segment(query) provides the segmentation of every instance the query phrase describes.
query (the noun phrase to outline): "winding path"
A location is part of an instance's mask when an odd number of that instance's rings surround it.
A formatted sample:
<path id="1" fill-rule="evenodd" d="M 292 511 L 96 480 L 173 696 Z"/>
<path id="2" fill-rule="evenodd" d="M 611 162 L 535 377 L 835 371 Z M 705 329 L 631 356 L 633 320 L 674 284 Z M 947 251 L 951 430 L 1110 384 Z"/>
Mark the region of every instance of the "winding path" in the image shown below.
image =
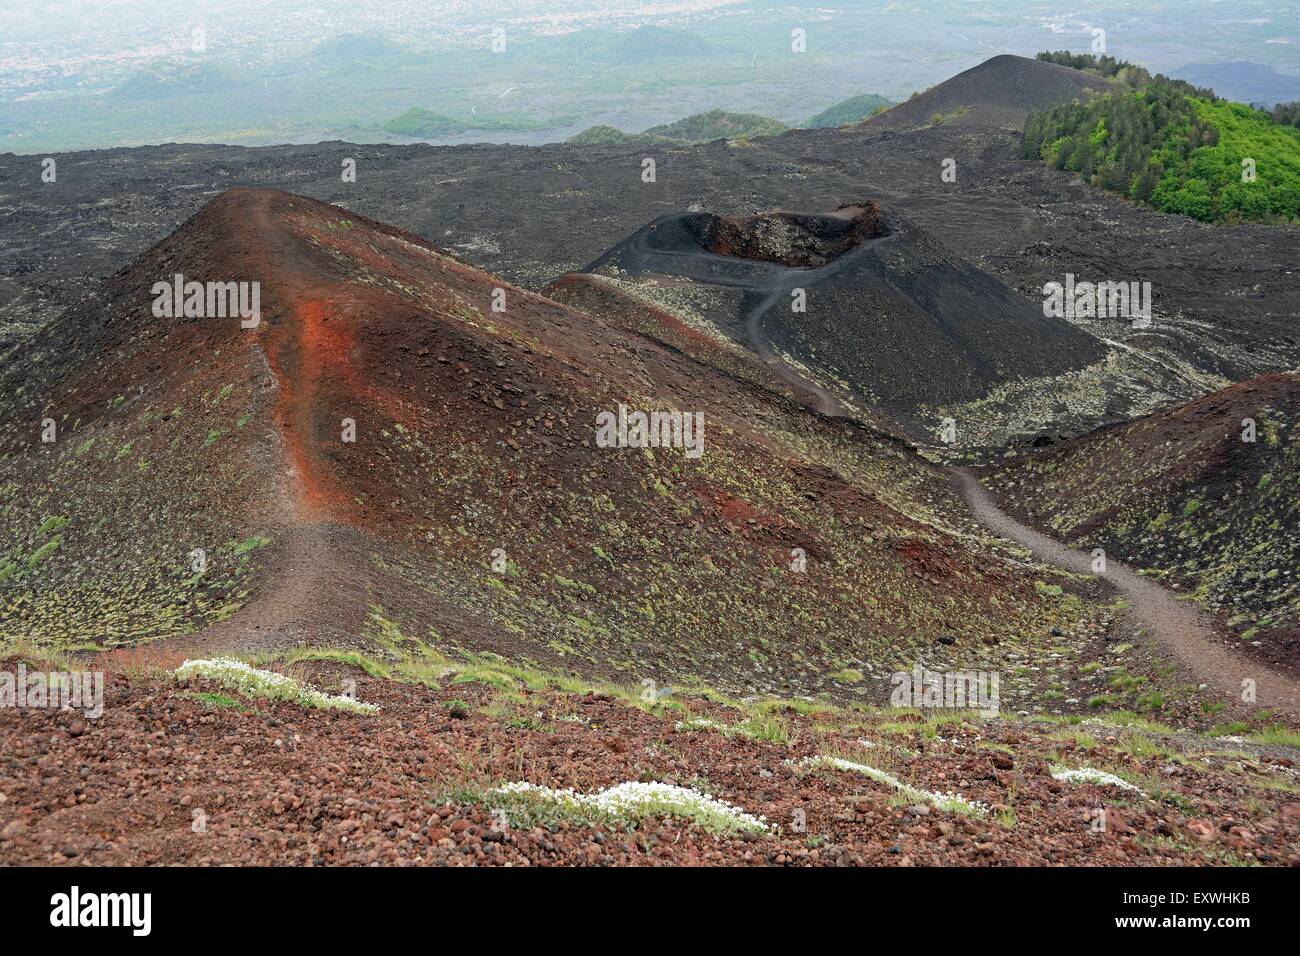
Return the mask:
<path id="1" fill-rule="evenodd" d="M 822 267 L 802 268 L 722 255 L 695 249 L 670 248 L 689 214 L 664 215 L 587 268 L 593 272 L 616 255 L 618 267 L 633 274 L 663 274 L 683 277 L 705 284 L 740 289 L 746 294 L 742 315 L 746 340 L 758 356 L 784 380 L 810 397 L 815 409 L 829 416 L 844 416 L 849 412 L 831 391 L 809 380 L 772 348 L 762 330 L 762 319 L 796 287 L 807 287 L 850 266 L 871 247 L 890 240 L 892 233 L 867 240 Z M 1246 681 L 1254 681 L 1256 698 L 1253 704 L 1239 704 L 1238 708 L 1283 711 L 1300 718 L 1300 682 L 1230 649 L 1221 642 L 1212 617 L 1157 583 L 1139 575 L 1118 561 L 1107 559 L 1106 581 L 1130 602 L 1129 614 L 1198 678 L 1228 700 L 1240 702 Z M 1091 573 L 1091 554 L 1072 548 L 1021 523 L 1001 510 L 976 477 L 964 468 L 952 472 L 953 483 L 980 523 L 995 533 L 1026 546 L 1041 561 L 1077 573 Z"/>
<path id="2" fill-rule="evenodd" d="M 1118 561 L 1107 558 L 1105 576 L 1107 582 L 1130 601 L 1130 615 L 1199 678 L 1226 697 L 1240 701 L 1244 681 L 1255 681 L 1256 700 L 1251 707 L 1285 711 L 1294 716 L 1300 715 L 1300 683 L 1225 647 L 1219 640 L 1212 617 L 1152 580 L 1142 577 Z M 989 529 L 1028 548 L 1040 561 L 1077 573 L 1091 573 L 1091 554 L 1068 546 L 1025 525 L 1001 510 L 987 489 L 966 468 L 954 471 L 954 483 L 978 520 Z"/>

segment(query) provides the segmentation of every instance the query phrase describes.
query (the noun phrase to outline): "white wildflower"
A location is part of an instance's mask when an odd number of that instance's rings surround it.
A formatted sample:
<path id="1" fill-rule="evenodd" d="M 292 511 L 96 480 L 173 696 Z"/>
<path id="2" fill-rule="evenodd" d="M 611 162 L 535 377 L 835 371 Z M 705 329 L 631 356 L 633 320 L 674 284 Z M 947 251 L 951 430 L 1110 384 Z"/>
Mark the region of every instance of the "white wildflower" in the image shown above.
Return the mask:
<path id="1" fill-rule="evenodd" d="M 174 671 L 175 676 L 182 679 L 198 677 L 209 680 L 249 697 L 288 700 L 306 706 L 327 709 L 336 709 L 365 714 L 378 713 L 378 705 L 361 703 L 348 697 L 328 695 L 283 674 L 254 668 L 242 661 L 233 658 L 189 659 Z"/>
<path id="2" fill-rule="evenodd" d="M 530 801 L 549 805 L 583 822 L 606 822 L 621 825 L 633 824 L 647 817 L 659 816 L 688 818 L 707 829 L 731 832 L 764 832 L 768 828 L 764 817 L 749 814 L 725 802 L 689 788 L 664 783 L 628 781 L 593 794 L 582 794 L 570 789 L 553 789 L 525 782 L 507 783 L 489 792 L 488 797 L 522 797 Z"/>
<path id="3" fill-rule="evenodd" d="M 989 806 L 981 802 L 967 799 L 959 793 L 949 792 L 934 792 L 915 787 L 902 781 L 886 772 L 864 764 L 837 757 L 819 756 L 805 761 L 805 766 L 818 767 L 830 767 L 834 769 L 862 774 L 893 788 L 912 799 L 925 801 L 943 810 L 983 815 L 989 813 Z"/>
<path id="4" fill-rule="evenodd" d="M 682 721 L 678 721 L 675 725 L 676 731 L 683 731 L 706 730 L 711 729 L 725 732 L 731 729 L 726 724 L 707 718 L 692 718 Z"/>
<path id="5" fill-rule="evenodd" d="M 1112 786 L 1139 793 L 1143 793 L 1140 788 L 1113 774 L 1092 768 L 1067 768 L 1054 765 L 1051 769 L 1051 776 L 1058 781 L 1077 783 L 1091 783 L 1106 786 Z"/>

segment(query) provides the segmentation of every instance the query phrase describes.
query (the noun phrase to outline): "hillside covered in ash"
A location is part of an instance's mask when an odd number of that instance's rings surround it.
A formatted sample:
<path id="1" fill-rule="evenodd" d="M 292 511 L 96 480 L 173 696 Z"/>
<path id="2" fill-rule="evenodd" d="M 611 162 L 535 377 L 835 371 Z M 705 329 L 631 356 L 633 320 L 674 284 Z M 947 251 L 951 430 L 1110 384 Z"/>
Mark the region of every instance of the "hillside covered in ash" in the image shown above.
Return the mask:
<path id="1" fill-rule="evenodd" d="M 327 144 L 277 147 L 165 146 L 58 156 L 58 182 L 41 183 L 41 164 L 23 156 L 0 156 L 0 344 L 16 346 L 65 308 L 90 294 L 98 282 L 178 227 L 214 196 L 233 186 L 274 186 L 327 201 L 409 230 L 514 283 L 537 291 L 567 272 L 583 269 L 655 219 L 696 210 L 723 217 L 743 217 L 783 210 L 823 212 L 851 202 L 875 201 L 935 242 L 933 256 L 948 255 L 991 277 L 1039 308 L 1048 282 L 1150 282 L 1154 311 L 1152 326 L 1135 330 L 1125 321 L 1077 318 L 1074 323 L 1099 343 L 1056 360 L 1059 365 L 1087 359 L 1065 375 L 1037 376 L 1011 368 L 994 392 L 926 409 L 926 419 L 955 418 L 961 447 L 992 447 L 1081 431 L 1166 408 L 1252 376 L 1286 371 L 1300 362 L 1300 340 L 1294 327 L 1300 296 L 1287 271 L 1300 256 L 1300 228 L 1249 224 L 1215 227 L 1137 207 L 1023 156 L 1020 133 L 1006 126 L 1005 111 L 1048 108 L 1048 98 L 1022 103 L 1021 89 L 1037 90 L 1040 71 L 1078 75 L 1058 93 L 1069 101 L 1097 78 L 1050 63 L 1007 56 L 971 72 L 1002 77 L 979 96 L 966 96 L 957 77 L 929 92 L 969 104 L 961 122 L 883 122 L 907 103 L 855 127 L 792 131 L 776 137 L 686 146 L 402 147 Z M 848 349 L 826 355 L 825 329 L 790 330 L 791 350 L 819 347 L 823 361 L 860 361 Z M 344 161 L 356 162 L 355 183 L 341 179 Z M 641 179 L 646 158 L 656 161 L 654 182 Z"/>
<path id="2" fill-rule="evenodd" d="M 866 120 L 840 128 L 748 130 L 705 143 L 612 140 L 547 146 L 164 146 L 60 154 L 48 179 L 38 157 L 0 155 L 0 810 L 0 863 L 375 865 L 1294 865 L 1300 826 L 1296 443 L 1300 228 L 1288 222 L 1213 224 L 1143 206 L 1026 152 L 1025 124 L 1046 111 L 1091 109 L 1119 80 L 1048 61 L 1001 55 Z M 37 706 L 13 696 L 18 674 L 99 674 L 102 711 L 60 704 L 61 676 Z"/>

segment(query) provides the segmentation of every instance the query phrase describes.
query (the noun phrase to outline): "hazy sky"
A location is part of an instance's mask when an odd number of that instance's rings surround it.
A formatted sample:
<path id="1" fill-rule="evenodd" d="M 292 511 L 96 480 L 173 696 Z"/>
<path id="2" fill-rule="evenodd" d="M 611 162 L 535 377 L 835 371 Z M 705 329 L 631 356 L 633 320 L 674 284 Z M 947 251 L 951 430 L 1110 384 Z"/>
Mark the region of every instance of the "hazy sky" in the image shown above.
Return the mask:
<path id="1" fill-rule="evenodd" d="M 1044 48 L 1087 52 L 1103 30 L 1106 53 L 1167 73 L 1191 63 L 1245 60 L 1300 76 L 1300 2 L 1279 0 L 880 0 L 392 0 L 0 0 L 0 151 L 184 141 L 259 143 L 339 138 L 379 142 L 383 124 L 409 108 L 429 109 L 461 121 L 498 113 L 498 126 L 464 132 L 472 140 L 545 142 L 599 122 L 637 129 L 712 108 L 756 112 L 795 124 L 842 98 L 868 92 L 899 100 L 1002 52 L 1031 56 Z M 681 31 L 648 53 L 641 45 L 610 53 L 610 43 L 641 26 Z M 791 31 L 806 31 L 806 56 L 791 57 Z M 491 56 L 493 31 L 506 31 L 508 56 Z M 320 45 L 341 36 L 354 38 L 346 56 Z"/>
<path id="2" fill-rule="evenodd" d="M 792 21 L 843 21 L 868 17 L 886 30 L 901 29 L 918 17 L 933 17 L 931 28 L 968 36 L 965 31 L 1003 28 L 1007 34 L 1031 25 L 1065 34 L 1094 23 L 1110 30 L 1118 42 L 1127 30 L 1145 46 L 1209 43 L 1214 37 L 1186 35 L 1200 25 L 1243 35 L 1240 56 L 1259 60 L 1283 51 L 1300 68 L 1300 37 L 1295 36 L 1297 3 L 1288 0 L 1115 0 L 1087 3 L 1023 0 L 848 0 L 814 3 L 755 0 L 377 0 L 19 0 L 0 0 L 0 54 L 7 62 L 38 54 L 86 69 L 107 57 L 146 60 L 188 49 L 193 28 L 204 28 L 209 43 L 253 59 L 275 50 L 309 47 L 324 38 L 354 32 L 384 36 L 414 48 L 444 42 L 472 42 L 485 29 L 497 24 L 530 34 L 555 34 L 587 28 L 624 29 L 644 23 L 715 26 L 785 10 Z"/>

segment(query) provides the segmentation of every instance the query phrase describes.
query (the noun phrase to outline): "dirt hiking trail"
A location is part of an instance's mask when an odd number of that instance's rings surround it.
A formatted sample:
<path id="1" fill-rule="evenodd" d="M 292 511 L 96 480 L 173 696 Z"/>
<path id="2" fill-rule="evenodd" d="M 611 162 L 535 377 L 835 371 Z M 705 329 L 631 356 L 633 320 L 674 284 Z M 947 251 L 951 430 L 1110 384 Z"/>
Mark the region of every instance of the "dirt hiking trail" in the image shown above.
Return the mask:
<path id="1" fill-rule="evenodd" d="M 1197 677 L 1231 701 L 1241 701 L 1243 680 L 1255 681 L 1256 697 L 1253 707 L 1300 716 L 1300 683 L 1234 653 L 1221 643 L 1210 616 L 1157 583 L 1139 575 L 1120 562 L 1107 557 L 1104 579 L 1130 602 L 1129 614 Z M 1023 524 L 1001 510 L 989 492 L 968 469 L 956 469 L 953 481 L 976 517 L 987 528 L 1028 548 L 1038 560 L 1072 572 L 1091 574 L 1091 554 L 1070 547 Z"/>

